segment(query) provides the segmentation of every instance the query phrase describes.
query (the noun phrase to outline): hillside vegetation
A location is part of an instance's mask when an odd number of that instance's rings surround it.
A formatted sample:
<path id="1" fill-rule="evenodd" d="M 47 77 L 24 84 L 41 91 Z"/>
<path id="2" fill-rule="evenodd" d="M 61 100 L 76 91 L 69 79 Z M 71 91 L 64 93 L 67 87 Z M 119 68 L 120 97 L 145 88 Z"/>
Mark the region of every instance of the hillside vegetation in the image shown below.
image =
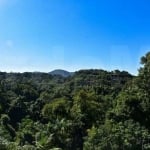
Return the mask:
<path id="1" fill-rule="evenodd" d="M 33 73 L 10 73 L 0 72 L 0 150 L 80 150 L 143 150 L 150 149 L 150 53 L 147 53 L 141 60 L 142 67 L 140 68 L 137 76 L 133 76 L 127 72 L 117 70 L 110 72 L 102 70 L 81 70 L 76 72 L 70 76 L 64 76 L 46 73 L 35 72 Z"/>

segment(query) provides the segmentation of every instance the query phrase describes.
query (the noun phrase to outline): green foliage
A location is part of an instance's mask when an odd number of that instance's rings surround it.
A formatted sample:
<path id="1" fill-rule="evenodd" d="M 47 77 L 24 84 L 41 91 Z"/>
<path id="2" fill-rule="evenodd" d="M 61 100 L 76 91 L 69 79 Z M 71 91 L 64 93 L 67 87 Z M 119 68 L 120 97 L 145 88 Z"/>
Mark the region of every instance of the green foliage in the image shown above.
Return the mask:
<path id="1" fill-rule="evenodd" d="M 138 76 L 134 77 L 127 72 L 117 70 L 110 72 L 102 70 L 81 70 L 68 77 L 64 77 L 45 73 L 8 73 L 0 72 L 0 150 L 80 150 L 146 150 L 150 149 L 150 95 L 150 53 L 147 53 L 141 60 L 142 67 L 140 68 Z"/>
<path id="2" fill-rule="evenodd" d="M 140 125 L 139 123 L 135 123 L 134 121 L 130 120 L 123 122 L 117 123 L 113 121 L 109 120 L 103 125 L 98 128 L 92 127 L 88 132 L 88 136 L 84 144 L 84 149 L 87 150 L 97 150 L 102 149 L 100 150 L 111 149 L 119 150 L 122 149 L 131 150 L 135 150 L 148 149 L 150 146 L 149 139 L 150 141 L 150 135 L 148 130 L 141 126 Z"/>
<path id="3" fill-rule="evenodd" d="M 66 100 L 62 98 L 60 99 L 56 99 L 53 101 L 47 104 L 45 104 L 44 108 L 43 106 L 42 114 L 46 117 L 52 119 L 62 118 L 66 116 L 67 116 L 67 114 L 69 110 L 68 111 L 69 107 L 68 109 L 69 105 L 69 102 Z"/>

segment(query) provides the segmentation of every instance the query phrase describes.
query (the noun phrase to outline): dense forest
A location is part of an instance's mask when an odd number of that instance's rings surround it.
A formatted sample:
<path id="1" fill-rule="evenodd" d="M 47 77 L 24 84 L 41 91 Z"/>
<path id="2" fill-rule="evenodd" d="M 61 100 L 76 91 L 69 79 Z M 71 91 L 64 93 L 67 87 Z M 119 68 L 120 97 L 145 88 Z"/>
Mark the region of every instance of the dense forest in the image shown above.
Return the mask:
<path id="1" fill-rule="evenodd" d="M 141 67 L 137 76 L 134 76 L 125 71 L 116 70 L 111 72 L 93 69 L 76 71 L 73 75 L 66 77 L 37 72 L 13 73 L 0 72 L 0 150 L 143 150 L 150 149 L 150 53 L 148 53 L 141 58 Z"/>

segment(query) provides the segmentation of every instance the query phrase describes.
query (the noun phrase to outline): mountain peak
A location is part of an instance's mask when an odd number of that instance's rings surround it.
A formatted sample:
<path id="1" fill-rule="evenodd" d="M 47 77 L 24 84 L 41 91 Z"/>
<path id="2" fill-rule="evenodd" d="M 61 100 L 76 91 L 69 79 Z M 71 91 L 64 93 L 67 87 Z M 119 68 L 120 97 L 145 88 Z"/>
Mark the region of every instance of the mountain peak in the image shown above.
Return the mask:
<path id="1" fill-rule="evenodd" d="M 59 69 L 55 69 L 57 70 L 54 70 L 50 72 L 49 73 L 49 74 L 54 75 L 59 75 L 65 77 L 71 76 L 73 73 L 65 70 Z"/>

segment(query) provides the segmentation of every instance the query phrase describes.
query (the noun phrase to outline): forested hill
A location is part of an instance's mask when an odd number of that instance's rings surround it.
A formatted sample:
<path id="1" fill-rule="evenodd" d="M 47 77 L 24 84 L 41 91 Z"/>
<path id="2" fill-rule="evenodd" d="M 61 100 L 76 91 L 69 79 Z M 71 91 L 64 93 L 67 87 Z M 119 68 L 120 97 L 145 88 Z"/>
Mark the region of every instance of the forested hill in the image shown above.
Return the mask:
<path id="1" fill-rule="evenodd" d="M 48 73 L 42 73 L 38 72 L 30 73 L 10 73 L 0 72 L 0 150 L 50 150 L 54 149 L 65 150 L 107 150 L 111 149 L 116 150 L 121 150 L 125 149 L 134 150 L 149 149 L 150 147 L 150 97 L 150 53 L 148 53 L 140 60 L 143 66 L 140 68 L 138 76 L 133 76 L 127 72 L 117 70 L 110 72 L 102 70 L 81 70 L 76 72 L 71 76 L 66 77 L 59 75 L 52 75 Z"/>
<path id="2" fill-rule="evenodd" d="M 64 77 L 66 77 L 70 76 L 74 74 L 74 72 L 69 72 L 65 70 L 57 69 L 55 70 L 54 70 L 50 72 L 49 73 L 49 74 L 54 75 L 60 75 Z"/>

